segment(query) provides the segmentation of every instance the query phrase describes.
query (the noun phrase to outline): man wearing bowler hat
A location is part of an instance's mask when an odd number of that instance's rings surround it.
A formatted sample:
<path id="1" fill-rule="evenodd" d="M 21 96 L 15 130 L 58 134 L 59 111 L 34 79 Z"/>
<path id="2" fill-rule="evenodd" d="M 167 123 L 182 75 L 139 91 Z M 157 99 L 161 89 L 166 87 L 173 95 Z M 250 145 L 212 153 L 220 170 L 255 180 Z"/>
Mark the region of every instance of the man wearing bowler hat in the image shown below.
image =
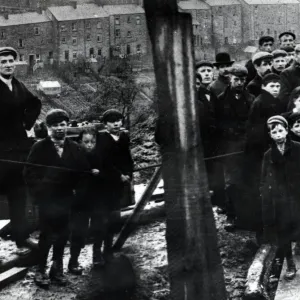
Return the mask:
<path id="1" fill-rule="evenodd" d="M 267 74 L 271 73 L 271 70 L 273 62 L 273 56 L 271 53 L 267 52 L 258 52 L 253 55 L 252 60 L 252 61 L 257 72 L 257 74 L 255 77 L 247 86 L 248 91 L 256 97 L 257 97 L 261 94 L 262 86 L 262 77 L 266 75 Z"/>
<path id="2" fill-rule="evenodd" d="M 41 101 L 28 90 L 23 83 L 19 81 L 14 77 L 15 67 L 15 62 L 18 56 L 17 51 L 11 47 L 0 47 L 0 92 L 1 98 L 0 121 L 0 159 L 19 161 L 25 161 L 32 143 L 27 136 L 26 130 L 30 130 L 33 126 L 40 113 L 41 107 Z M 25 187 L 22 175 L 22 165 L 0 162 L 0 192 L 6 195 L 8 201 L 12 231 L 12 235 L 18 248 L 17 253 L 20 255 L 28 253 L 28 247 L 29 242 L 26 221 L 26 198 Z"/>
<path id="3" fill-rule="evenodd" d="M 224 92 L 227 87 L 229 83 L 229 79 L 228 70 L 231 67 L 235 60 L 231 60 L 230 56 L 229 54 L 225 52 L 221 52 L 216 55 L 216 62 L 213 64 L 217 69 L 219 73 L 218 77 L 210 86 L 210 90 L 217 96 L 218 96 L 223 92 Z"/>
<path id="4" fill-rule="evenodd" d="M 281 48 L 288 46 L 296 47 L 295 46 L 296 35 L 294 33 L 290 32 L 284 32 L 279 35 L 280 47 Z"/>

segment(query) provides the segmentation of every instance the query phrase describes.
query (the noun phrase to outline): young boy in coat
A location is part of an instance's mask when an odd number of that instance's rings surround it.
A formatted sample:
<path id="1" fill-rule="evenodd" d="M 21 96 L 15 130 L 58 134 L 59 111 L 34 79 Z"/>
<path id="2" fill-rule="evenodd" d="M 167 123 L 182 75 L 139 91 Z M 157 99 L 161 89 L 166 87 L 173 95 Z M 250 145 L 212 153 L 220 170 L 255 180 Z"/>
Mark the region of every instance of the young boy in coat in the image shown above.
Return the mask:
<path id="1" fill-rule="evenodd" d="M 272 147 L 264 154 L 261 182 L 262 210 L 262 214 L 264 238 L 266 242 L 276 243 L 280 248 L 287 261 L 287 268 L 285 276 L 286 279 L 294 279 L 296 272 L 296 268 L 292 254 L 291 242 L 295 240 L 299 240 L 300 226 L 299 216 L 300 214 L 300 190 L 299 186 L 300 174 L 300 144 L 290 140 L 288 133 L 288 122 L 284 117 L 277 115 L 268 119 L 267 124 L 272 142 Z"/>
<path id="2" fill-rule="evenodd" d="M 95 151 L 100 168 L 100 172 L 104 172 L 102 176 L 103 180 L 101 195 L 103 200 L 102 204 L 105 206 L 109 213 L 109 223 L 105 234 L 104 243 L 104 258 L 108 259 L 112 256 L 113 252 L 112 246 L 114 234 L 119 224 L 120 214 L 120 202 L 123 195 L 125 185 L 130 183 L 132 179 L 133 167 L 133 162 L 130 151 L 130 143 L 128 134 L 121 130 L 123 115 L 118 110 L 110 109 L 103 114 L 103 120 L 102 120 L 106 127 L 106 131 L 98 133 Z"/>
<path id="3" fill-rule="evenodd" d="M 89 166 L 85 156 L 79 145 L 72 141 L 66 138 L 67 123 L 69 120 L 68 114 L 63 110 L 59 109 L 55 109 L 48 112 L 46 116 L 46 124 L 49 136 L 35 143 L 30 152 L 27 162 L 33 164 L 25 166 L 24 173 L 24 177 L 30 192 L 38 205 L 40 226 L 39 247 L 39 255 L 38 268 L 35 275 L 35 280 L 36 284 L 47 289 L 50 283 L 50 279 L 55 283 L 61 285 L 65 285 L 67 281 L 63 273 L 63 258 L 64 250 L 69 234 L 69 218 L 71 207 L 74 201 L 84 201 L 86 189 L 86 171 L 89 171 Z M 46 274 L 47 260 L 51 246 L 53 246 L 53 262 L 49 273 L 50 277 Z M 35 164 L 47 166 L 46 167 L 36 166 Z"/>

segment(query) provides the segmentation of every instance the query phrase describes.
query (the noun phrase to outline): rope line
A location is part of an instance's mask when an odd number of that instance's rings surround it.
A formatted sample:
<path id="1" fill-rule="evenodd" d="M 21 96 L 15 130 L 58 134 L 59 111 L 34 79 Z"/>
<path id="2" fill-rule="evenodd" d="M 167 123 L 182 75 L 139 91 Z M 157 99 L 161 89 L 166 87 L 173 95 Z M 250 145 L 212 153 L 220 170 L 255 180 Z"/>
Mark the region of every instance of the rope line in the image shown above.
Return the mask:
<path id="1" fill-rule="evenodd" d="M 17 164 L 25 166 L 42 167 L 47 168 L 58 169 L 56 170 L 75 172 L 90 174 L 94 174 L 90 171 L 85 171 L 79 170 L 63 167 L 54 166 L 39 164 L 26 162 L 16 161 L 14 160 L 0 159 L 0 162 L 4 163 Z M 243 151 L 238 151 L 240 152 L 234 152 L 221 155 L 204 158 L 205 161 L 210 160 L 212 160 L 227 157 L 237 155 L 244 153 Z M 147 166 L 134 169 L 134 172 L 136 172 L 148 169 L 162 166 L 161 162 L 160 164 L 149 165 Z"/>

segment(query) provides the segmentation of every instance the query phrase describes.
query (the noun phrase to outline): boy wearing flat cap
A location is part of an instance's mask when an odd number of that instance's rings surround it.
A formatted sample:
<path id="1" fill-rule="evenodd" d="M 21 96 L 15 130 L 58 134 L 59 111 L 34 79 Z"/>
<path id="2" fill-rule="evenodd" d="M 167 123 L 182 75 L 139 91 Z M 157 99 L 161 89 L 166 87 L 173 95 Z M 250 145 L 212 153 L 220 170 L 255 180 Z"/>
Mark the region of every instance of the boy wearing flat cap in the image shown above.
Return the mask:
<path id="1" fill-rule="evenodd" d="M 261 91 L 262 81 L 262 77 L 266 75 L 267 74 L 271 73 L 271 71 L 273 60 L 273 56 L 271 53 L 265 52 L 258 52 L 253 55 L 252 60 L 252 61 L 257 72 L 256 76 L 255 77 L 247 86 L 248 91 L 256 97 L 260 95 Z"/>
<path id="2" fill-rule="evenodd" d="M 290 67 L 293 63 L 295 56 L 295 47 L 289 46 L 285 46 L 280 49 L 284 51 L 287 53 L 286 59 L 287 63 L 286 68 Z"/>
<path id="3" fill-rule="evenodd" d="M 246 125 L 250 108 L 254 98 L 245 88 L 245 84 L 247 76 L 247 71 L 246 67 L 239 65 L 235 65 L 229 70 L 230 76 L 230 84 L 225 91 L 218 97 L 219 107 L 217 114 L 218 127 L 222 130 L 222 136 L 220 146 L 222 153 L 230 153 L 244 150 L 246 134 Z M 242 156 L 233 156 L 225 159 L 224 164 L 226 191 L 228 201 L 227 214 L 228 219 L 233 225 L 235 217 L 234 206 L 233 204 L 240 200 L 241 196 L 241 186 L 242 160 Z M 232 226 L 228 225 L 228 230 L 231 230 Z"/>
<path id="4" fill-rule="evenodd" d="M 284 50 L 278 49 L 272 52 L 273 58 L 273 64 L 271 69 L 272 73 L 279 75 L 280 75 L 282 71 L 286 68 L 287 64 L 287 54 Z"/>
<path id="5" fill-rule="evenodd" d="M 51 246 L 53 246 L 53 262 L 49 274 L 52 282 L 64 286 L 67 282 L 63 272 L 63 259 L 64 249 L 68 238 L 69 216 L 72 206 L 76 203 L 84 203 L 86 190 L 85 191 L 86 176 L 85 171 L 90 169 L 83 150 L 74 142 L 66 138 L 67 123 L 70 119 L 66 111 L 59 109 L 55 109 L 48 112 L 46 116 L 46 124 L 48 131 L 48 136 L 34 144 L 30 152 L 28 159 L 28 163 L 44 165 L 49 167 L 39 167 L 32 165 L 27 165 L 24 170 L 24 177 L 29 189 L 37 204 L 39 209 L 40 228 L 39 247 L 39 257 L 38 268 L 35 275 L 35 280 L 36 284 L 42 287 L 48 287 L 50 283 L 49 277 L 46 273 L 47 259 Z M 74 260 L 74 264 L 79 263 Z"/>
<path id="6" fill-rule="evenodd" d="M 258 51 L 267 52 L 271 53 L 274 45 L 274 38 L 270 36 L 263 36 L 259 38 L 258 45 L 259 43 Z M 251 81 L 253 80 L 257 73 L 257 72 L 253 64 L 252 59 L 250 59 L 245 65 L 248 71 L 248 77 L 247 75 L 246 85 Z"/>
<path id="7" fill-rule="evenodd" d="M 284 117 L 277 115 L 268 119 L 267 125 L 272 142 L 271 148 L 264 154 L 261 180 L 262 214 L 264 240 L 268 243 L 274 243 L 278 245 L 281 252 L 287 261 L 287 269 L 285 274 L 285 278 L 290 280 L 294 278 L 296 273 L 296 267 L 294 262 L 292 253 L 291 242 L 299 240 L 300 226 L 300 189 L 299 185 L 300 175 L 300 144 L 291 140 L 288 134 L 288 122 Z"/>
<path id="8" fill-rule="evenodd" d="M 118 229 L 119 221 L 120 217 L 121 199 L 124 194 L 124 189 L 131 183 L 133 171 L 133 162 L 130 151 L 130 142 L 128 134 L 124 131 L 121 130 L 124 117 L 117 109 L 108 109 L 103 115 L 102 121 L 106 127 L 106 131 L 98 133 L 95 151 L 97 159 L 99 163 L 101 171 L 103 175 L 103 183 L 101 196 L 103 200 L 103 205 L 106 205 L 108 213 L 110 214 L 108 227 L 105 236 L 103 254 L 105 260 L 109 260 L 113 255 L 113 249 L 112 247 L 114 234 Z M 102 245 L 98 245 L 98 249 L 94 249 L 94 255 L 97 255 L 97 251 L 101 251 Z"/>
<path id="9" fill-rule="evenodd" d="M 0 155 L 1 159 L 13 160 L 23 162 L 28 155 L 32 143 L 28 137 L 26 131 L 32 128 L 40 113 L 41 107 L 41 101 L 28 90 L 25 85 L 14 77 L 15 68 L 16 68 L 15 62 L 18 56 L 17 51 L 11 47 L 0 47 L 0 92 L 1 98 L 0 121 Z M 18 248 L 17 253 L 21 255 L 29 252 L 28 246 L 30 245 L 30 241 L 28 237 L 26 215 L 26 197 L 25 186 L 22 174 L 23 167 L 20 165 L 4 163 L 0 163 L 0 186 L 1 194 L 5 194 L 7 197 L 12 230 L 12 235 Z"/>

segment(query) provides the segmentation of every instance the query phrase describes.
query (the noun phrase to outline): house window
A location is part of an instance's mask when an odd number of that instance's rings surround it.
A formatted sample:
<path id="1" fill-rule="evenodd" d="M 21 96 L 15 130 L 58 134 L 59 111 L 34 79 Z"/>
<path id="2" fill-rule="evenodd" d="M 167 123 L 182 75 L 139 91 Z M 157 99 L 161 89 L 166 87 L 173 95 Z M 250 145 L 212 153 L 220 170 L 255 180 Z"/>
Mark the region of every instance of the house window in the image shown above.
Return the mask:
<path id="1" fill-rule="evenodd" d="M 6 39 L 6 32 L 5 31 L 1 31 L 0 35 L 0 39 L 3 39 L 1 40 Z"/>
<path id="2" fill-rule="evenodd" d="M 102 36 L 103 35 L 97 35 L 97 42 L 102 42 L 103 41 Z"/>
<path id="3" fill-rule="evenodd" d="M 72 31 L 77 31 L 77 26 L 76 22 L 73 22 L 72 25 Z"/>
<path id="4" fill-rule="evenodd" d="M 49 59 L 52 59 L 53 57 L 53 51 L 50 51 L 49 54 Z"/>
<path id="5" fill-rule="evenodd" d="M 132 35 L 131 31 L 128 31 L 127 34 L 127 38 L 131 38 L 132 36 Z"/>
<path id="6" fill-rule="evenodd" d="M 102 29 L 102 22 L 100 21 L 98 21 L 96 26 L 98 30 L 99 29 Z"/>
<path id="7" fill-rule="evenodd" d="M 36 62 L 39 62 L 40 60 L 40 54 L 36 54 Z"/>
<path id="8" fill-rule="evenodd" d="M 78 38 L 74 37 L 72 39 L 72 45 L 77 45 L 77 39 Z"/>
<path id="9" fill-rule="evenodd" d="M 141 23 L 141 21 L 140 16 L 136 16 L 136 25 L 140 25 Z"/>
<path id="10" fill-rule="evenodd" d="M 115 49 L 116 52 L 120 52 L 121 49 L 120 46 L 116 46 Z"/>
<path id="11" fill-rule="evenodd" d="M 24 61 L 24 54 L 20 54 L 20 59 L 18 60 L 23 61 Z"/>
<path id="12" fill-rule="evenodd" d="M 120 36 L 120 29 L 116 29 L 115 32 L 115 37 L 119 38 Z"/>
<path id="13" fill-rule="evenodd" d="M 91 39 L 91 34 L 87 34 L 87 41 L 90 41 Z"/>
<path id="14" fill-rule="evenodd" d="M 115 25 L 120 25 L 120 17 L 115 17 Z"/>
<path id="15" fill-rule="evenodd" d="M 73 59 L 77 59 L 77 51 L 73 51 Z"/>
<path id="16" fill-rule="evenodd" d="M 270 34 L 270 29 L 268 27 L 267 32 L 267 34 Z"/>
<path id="17" fill-rule="evenodd" d="M 66 26 L 65 25 L 61 25 L 61 27 L 60 25 L 61 31 L 66 31 Z"/>
<path id="18" fill-rule="evenodd" d="M 224 42 L 226 44 L 228 44 L 228 37 L 225 37 Z"/>
<path id="19" fill-rule="evenodd" d="M 131 54 L 131 47 L 128 43 L 127 46 L 127 52 L 126 50 L 128 56 L 129 55 Z"/>
<path id="20" fill-rule="evenodd" d="M 66 50 L 64 53 L 65 60 L 68 61 L 69 61 L 69 50 Z"/>
<path id="21" fill-rule="evenodd" d="M 137 44 L 136 47 L 136 53 L 141 53 L 141 44 Z"/>
<path id="22" fill-rule="evenodd" d="M 39 29 L 39 27 L 34 27 L 34 33 L 35 35 L 39 35 L 40 34 Z"/>
<path id="23" fill-rule="evenodd" d="M 91 23 L 92 22 L 88 21 L 86 23 L 86 28 L 91 28 Z"/>
<path id="24" fill-rule="evenodd" d="M 204 18 L 207 19 L 208 19 L 208 12 L 206 10 L 204 13 Z"/>
<path id="25" fill-rule="evenodd" d="M 98 49 L 98 53 L 97 51 L 98 55 L 98 56 L 102 56 L 102 49 Z"/>
<path id="26" fill-rule="evenodd" d="M 61 41 L 64 45 L 66 42 L 66 38 L 64 37 L 62 37 Z"/>
<path id="27" fill-rule="evenodd" d="M 18 44 L 19 48 L 23 48 L 24 47 L 24 43 L 23 39 L 19 39 L 18 42 Z"/>
<path id="28" fill-rule="evenodd" d="M 131 23 L 131 19 L 130 16 L 128 16 L 127 21 L 127 23 Z"/>

